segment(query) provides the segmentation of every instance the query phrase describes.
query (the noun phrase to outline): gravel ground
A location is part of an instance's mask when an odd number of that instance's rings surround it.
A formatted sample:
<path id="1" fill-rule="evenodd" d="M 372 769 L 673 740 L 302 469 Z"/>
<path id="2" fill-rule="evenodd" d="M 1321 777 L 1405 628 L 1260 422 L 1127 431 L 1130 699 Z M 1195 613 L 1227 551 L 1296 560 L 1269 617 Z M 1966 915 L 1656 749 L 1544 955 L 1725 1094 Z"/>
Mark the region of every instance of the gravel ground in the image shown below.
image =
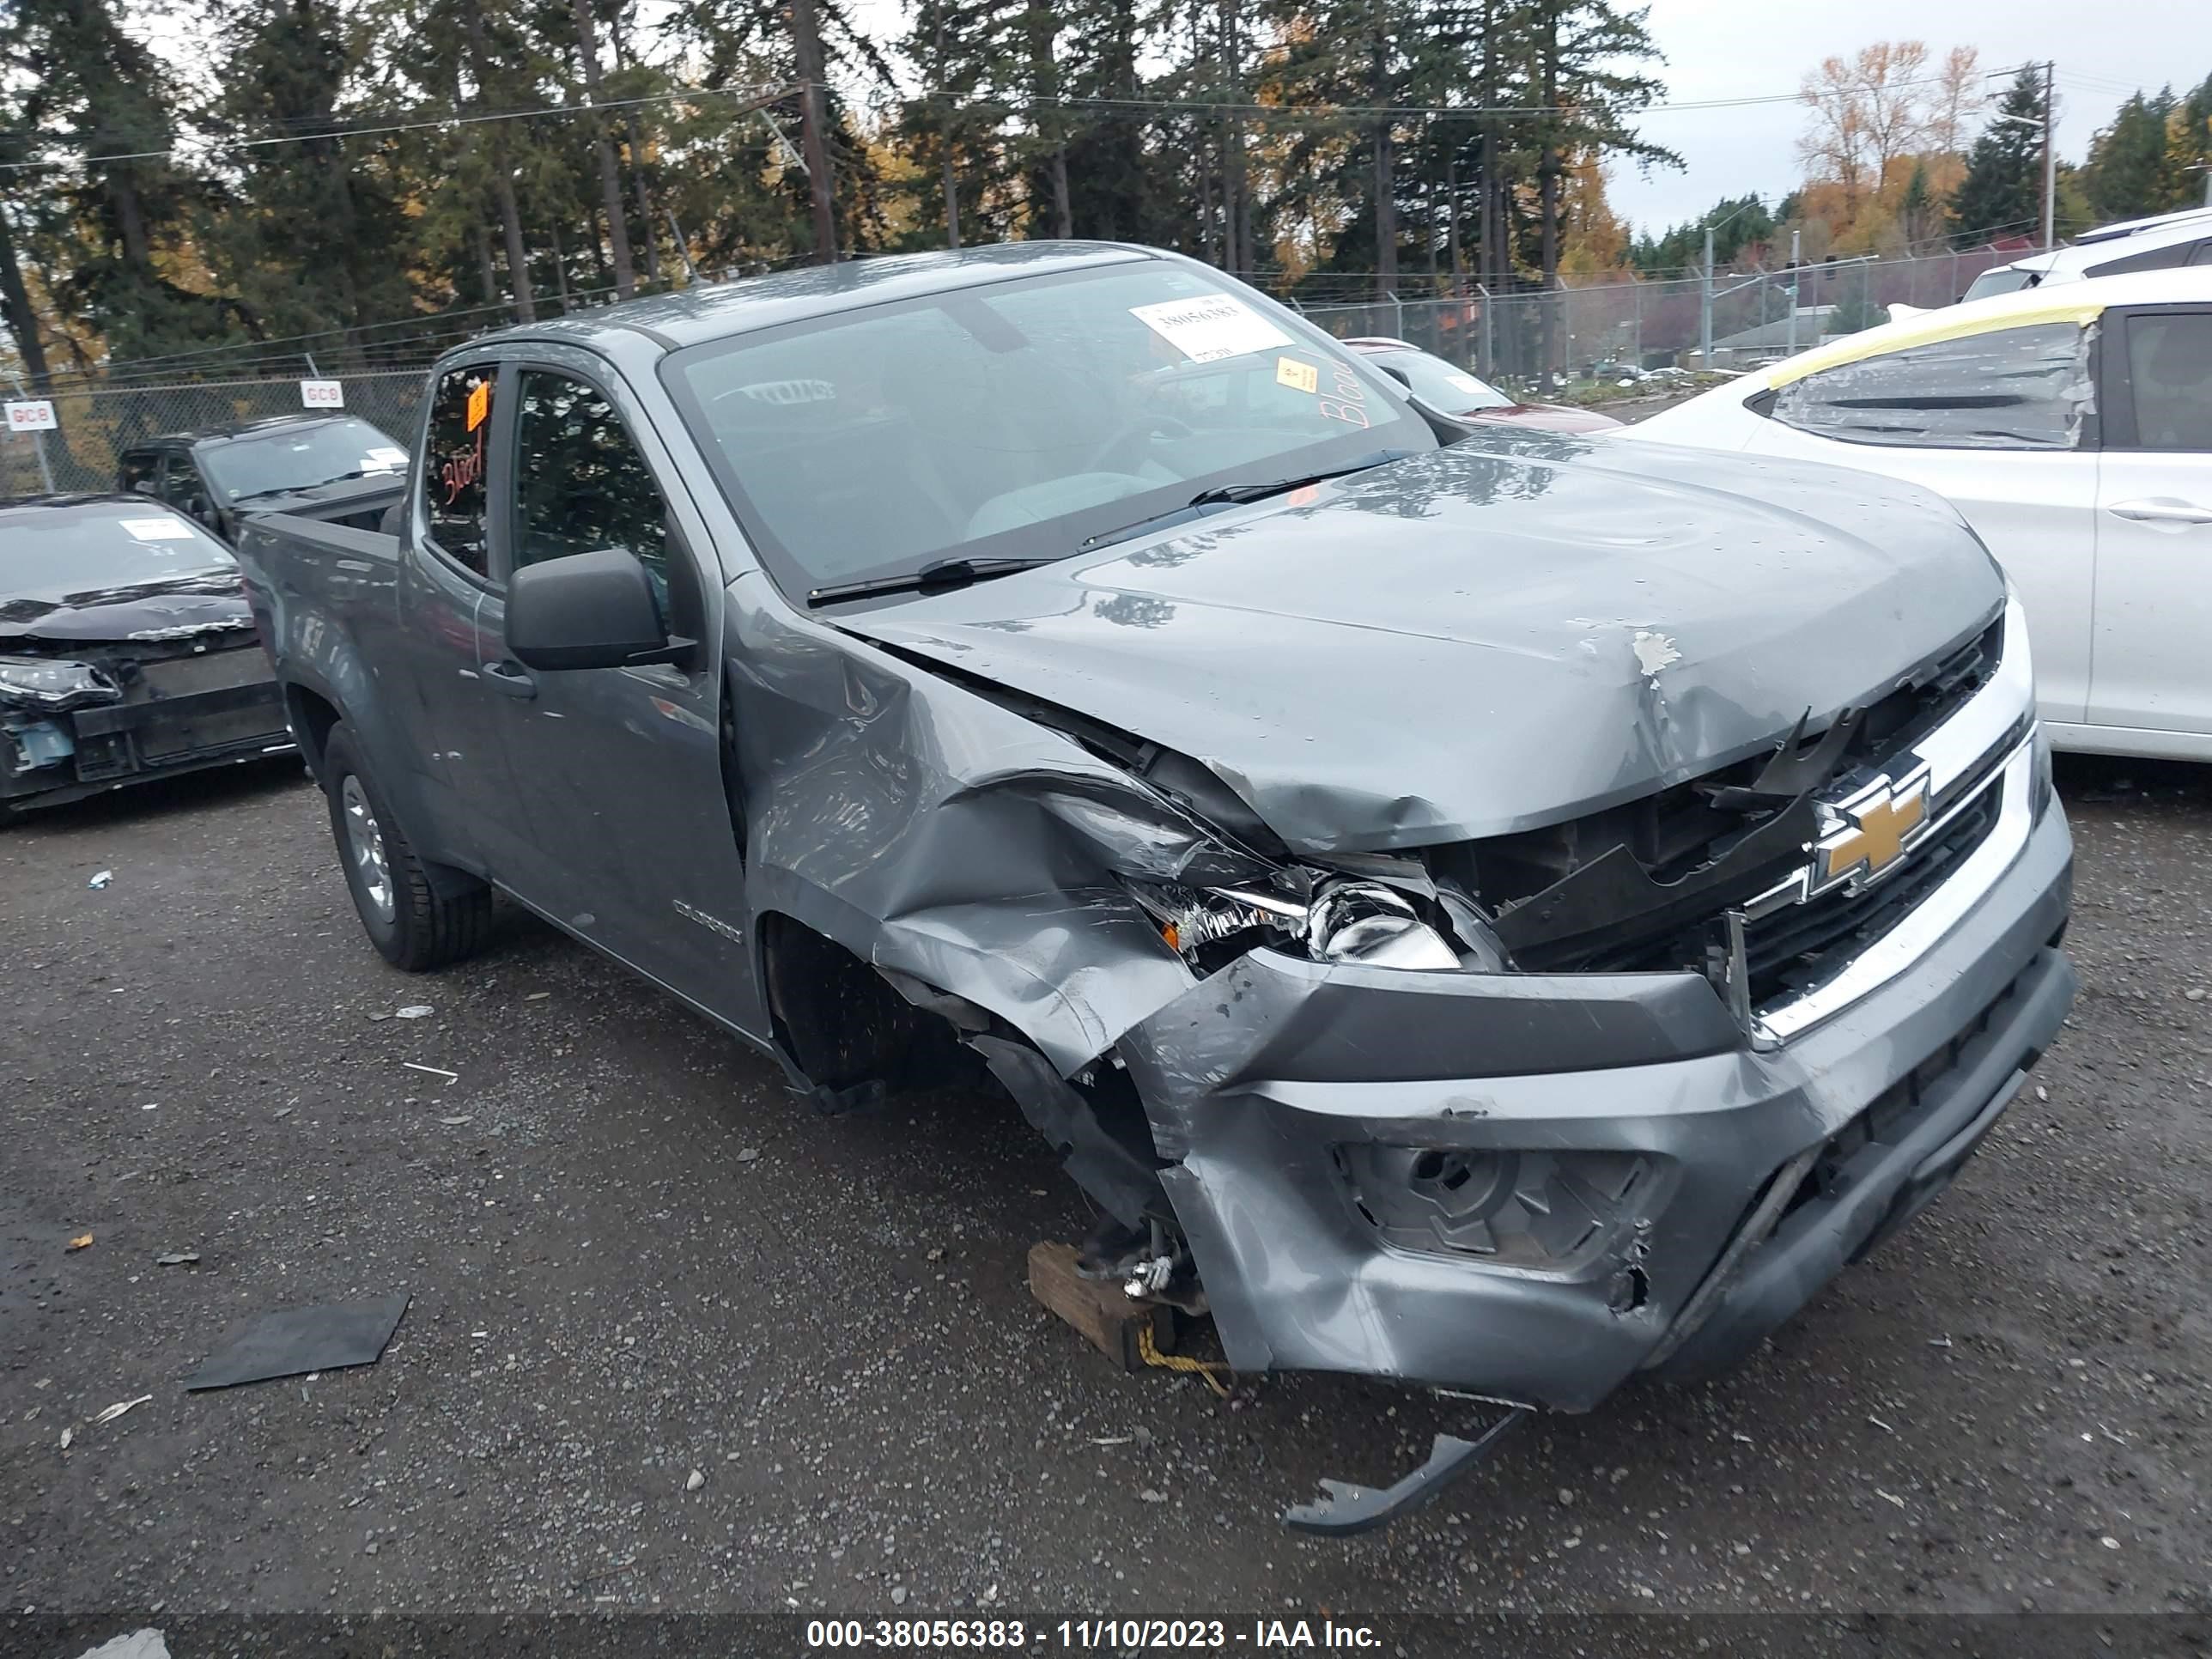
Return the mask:
<path id="1" fill-rule="evenodd" d="M 389 970 L 365 944 L 346 901 L 319 796 L 290 769 L 189 780 L 58 811 L 0 836 L 0 912 L 14 995 L 1 1050 L 0 1601 L 10 1609 L 403 1610 L 642 1608 L 1109 1613 L 1641 1610 L 2208 1611 L 2207 1448 L 2208 990 L 2212 990 L 2212 771 L 2078 764 L 2062 771 L 2081 847 L 2074 950 L 2087 985 L 2069 1030 L 1951 1194 L 1722 1382 L 1692 1389 L 1632 1389 L 1593 1416 L 1540 1421 L 1431 1510 L 1349 1546 L 1294 1540 L 1274 1518 L 1323 1475 L 1388 1480 L 1469 1408 L 1340 1379 L 1273 1377 L 1231 1409 L 1190 1378 L 1121 1376 L 1033 1304 L 1024 1285 L 1029 1244 L 1084 1231 L 1080 1201 L 1006 1103 L 951 1093 L 834 1121 L 815 1118 L 767 1061 L 538 923 L 510 916 L 487 957 L 426 980 Z M 392 1347 L 374 1367 L 194 1396 L 179 1384 L 239 1322 L 265 1310 L 401 1291 L 414 1298 Z M 151 1395 L 121 1419 L 90 1425 L 104 1407 Z M 422 1001 L 430 1018 L 377 1018 Z"/>

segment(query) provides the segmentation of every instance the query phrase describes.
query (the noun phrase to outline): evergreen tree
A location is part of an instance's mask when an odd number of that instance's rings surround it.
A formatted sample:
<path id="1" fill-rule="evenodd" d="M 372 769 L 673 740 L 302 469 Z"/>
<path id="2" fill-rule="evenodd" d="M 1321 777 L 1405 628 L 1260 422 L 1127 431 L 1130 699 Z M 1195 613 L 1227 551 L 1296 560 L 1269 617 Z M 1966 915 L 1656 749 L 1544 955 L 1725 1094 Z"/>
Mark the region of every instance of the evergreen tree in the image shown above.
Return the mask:
<path id="1" fill-rule="evenodd" d="M 2043 131 L 2038 124 L 2044 118 L 2044 86 L 2040 70 L 2023 67 L 2000 101 L 1999 114 L 2017 118 L 1994 120 L 1969 151 L 1967 171 L 1951 206 L 1955 222 L 1952 240 L 1959 247 L 1978 246 L 1994 236 L 2030 232 L 2040 222 Z"/>
<path id="2" fill-rule="evenodd" d="M 404 216 L 394 191 L 388 145 L 340 137 L 354 78 L 367 43 L 330 0 L 236 0 L 218 15 L 219 92 L 210 111 L 229 131 L 299 141 L 234 150 L 224 191 L 203 210 L 199 241 L 212 275 L 257 337 L 287 340 L 327 329 L 355 330 L 407 312 L 414 299 L 403 266 L 390 256 L 404 239 Z M 319 368 L 341 366 L 335 351 Z"/>
<path id="3" fill-rule="evenodd" d="M 2212 205 L 2212 74 L 2177 102 L 2168 118 L 2166 176 L 2174 194 L 2168 201 L 2172 207 Z"/>
<path id="4" fill-rule="evenodd" d="M 1739 198 L 1724 198 L 1697 221 L 1671 228 L 1656 238 L 1640 238 L 1631 248 L 1632 262 L 1644 273 L 1676 275 L 1702 262 L 1705 226 L 1713 226 L 1716 267 L 1729 267 L 1747 250 L 1765 247 L 1774 237 L 1778 216 L 1770 214 L 1756 193 Z"/>
<path id="5" fill-rule="evenodd" d="M 2093 136 L 2083 181 L 2093 211 L 2105 219 L 2125 219 L 2166 210 L 2179 204 L 2180 193 L 2168 173 L 2167 125 L 2178 106 L 2170 88 L 2153 96 L 2134 94 L 2121 105 L 2111 125 Z"/>
<path id="6" fill-rule="evenodd" d="M 53 298 L 93 331 L 116 357 L 157 355 L 238 337 L 236 307 L 179 284 L 171 272 L 189 264 L 189 219 L 201 190 L 170 158 L 176 142 L 177 89 L 163 63 L 126 31 L 116 0 L 16 0 L 0 24 L 0 55 L 21 71 L 23 91 L 17 110 L 23 130 L 58 138 L 74 164 L 40 176 L 33 216 L 58 258 Z"/>

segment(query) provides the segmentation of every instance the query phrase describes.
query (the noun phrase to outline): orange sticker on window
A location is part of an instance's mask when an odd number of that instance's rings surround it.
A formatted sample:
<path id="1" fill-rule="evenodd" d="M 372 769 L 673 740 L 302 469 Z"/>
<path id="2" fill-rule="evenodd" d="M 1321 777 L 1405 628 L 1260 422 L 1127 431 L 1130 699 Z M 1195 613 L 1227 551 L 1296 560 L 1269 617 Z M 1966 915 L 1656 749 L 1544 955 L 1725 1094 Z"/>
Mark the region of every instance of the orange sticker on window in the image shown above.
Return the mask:
<path id="1" fill-rule="evenodd" d="M 490 397 L 490 382 L 487 380 L 477 384 L 470 393 L 466 412 L 466 429 L 472 432 L 487 418 Z"/>
<path id="2" fill-rule="evenodd" d="M 1278 383 L 1310 394 L 1317 394 L 1319 380 L 1318 368 L 1289 357 L 1279 357 L 1276 368 L 1276 379 Z"/>

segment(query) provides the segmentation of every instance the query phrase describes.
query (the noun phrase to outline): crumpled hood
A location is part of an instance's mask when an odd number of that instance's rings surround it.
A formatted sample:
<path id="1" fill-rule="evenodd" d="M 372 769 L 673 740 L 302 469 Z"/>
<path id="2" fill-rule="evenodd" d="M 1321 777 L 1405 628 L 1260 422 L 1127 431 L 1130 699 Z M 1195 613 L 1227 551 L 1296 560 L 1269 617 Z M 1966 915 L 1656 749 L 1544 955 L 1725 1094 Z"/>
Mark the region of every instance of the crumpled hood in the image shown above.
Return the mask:
<path id="1" fill-rule="evenodd" d="M 1121 545 L 966 589 L 838 616 L 840 626 L 1083 714 L 1204 761 L 1294 849 L 1376 850 L 1507 833 L 1571 817 L 1726 764 L 1772 744 L 1809 709 L 1816 723 L 1871 698 L 1989 620 L 2002 601 L 2002 576 L 1953 508 L 1928 491 L 1838 468 L 1504 431 L 1357 476 L 1304 503 L 1275 500 L 1153 541 Z"/>
<path id="2" fill-rule="evenodd" d="M 253 625 L 237 568 L 223 567 L 125 586 L 70 592 L 17 593 L 0 602 L 0 649 L 28 642 L 57 644 L 149 641 L 250 629 Z"/>

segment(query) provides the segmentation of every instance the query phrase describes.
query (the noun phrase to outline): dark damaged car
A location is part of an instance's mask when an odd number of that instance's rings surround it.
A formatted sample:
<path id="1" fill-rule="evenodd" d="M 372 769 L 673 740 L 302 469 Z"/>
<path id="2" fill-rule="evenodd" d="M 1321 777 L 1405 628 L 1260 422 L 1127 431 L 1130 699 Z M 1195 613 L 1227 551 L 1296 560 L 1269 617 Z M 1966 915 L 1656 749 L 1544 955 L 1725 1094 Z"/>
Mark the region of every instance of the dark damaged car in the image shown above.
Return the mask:
<path id="1" fill-rule="evenodd" d="M 128 783 L 290 751 L 292 748 L 274 678 L 259 647 L 234 556 L 200 527 L 165 507 L 131 496 L 57 496 L 0 503 L 0 821 L 25 808 L 60 803 Z"/>
<path id="2" fill-rule="evenodd" d="M 248 526 L 240 551 L 297 733 L 325 783 L 356 908 L 386 957 L 417 969 L 454 960 L 483 939 L 494 886 L 777 1054 L 825 1111 L 986 1065 L 1106 1216 L 1087 1256 L 1133 1297 L 1205 1298 L 1233 1366 L 1364 1372 L 1557 1411 L 1587 1411 L 1639 1371 L 1688 1376 L 1728 1364 L 1948 1184 L 2063 1023 L 2075 981 L 2063 954 L 2071 852 L 2036 723 L 2026 635 L 1996 568 L 1955 513 L 1929 494 L 1844 471 L 1486 428 L 1448 447 L 1376 369 L 1255 293 L 1179 258 L 1099 245 L 1036 244 L 791 273 L 629 304 L 474 343 L 434 371 L 404 533 L 396 539 L 274 517 Z M 1362 1525 L 1435 1484 L 1480 1443 L 1456 1442 L 1392 1495 L 1346 1487 L 1307 1525 Z"/>

